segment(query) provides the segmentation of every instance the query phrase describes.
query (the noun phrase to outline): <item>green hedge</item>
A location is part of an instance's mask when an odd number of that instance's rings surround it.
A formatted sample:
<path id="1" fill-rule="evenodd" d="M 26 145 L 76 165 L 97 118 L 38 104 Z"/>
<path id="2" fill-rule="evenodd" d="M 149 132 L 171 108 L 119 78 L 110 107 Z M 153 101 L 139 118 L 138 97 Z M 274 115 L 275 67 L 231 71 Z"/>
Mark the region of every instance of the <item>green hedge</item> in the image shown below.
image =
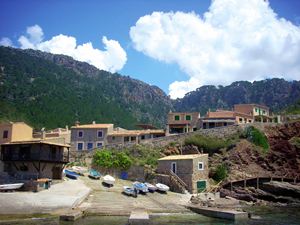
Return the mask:
<path id="1" fill-rule="evenodd" d="M 213 174 L 212 178 L 216 181 L 219 182 L 227 178 L 228 174 L 228 170 L 226 166 L 227 165 L 222 164 L 220 165 L 218 165 L 216 169 L 213 173 Z"/>
<path id="2" fill-rule="evenodd" d="M 132 164 L 132 160 L 130 158 L 126 153 L 122 152 L 118 152 L 106 149 L 101 149 L 103 150 L 97 150 L 94 155 L 93 158 L 93 164 L 97 165 L 98 166 L 103 167 L 108 169 L 112 168 L 116 168 L 120 169 L 125 170 L 129 169 Z"/>

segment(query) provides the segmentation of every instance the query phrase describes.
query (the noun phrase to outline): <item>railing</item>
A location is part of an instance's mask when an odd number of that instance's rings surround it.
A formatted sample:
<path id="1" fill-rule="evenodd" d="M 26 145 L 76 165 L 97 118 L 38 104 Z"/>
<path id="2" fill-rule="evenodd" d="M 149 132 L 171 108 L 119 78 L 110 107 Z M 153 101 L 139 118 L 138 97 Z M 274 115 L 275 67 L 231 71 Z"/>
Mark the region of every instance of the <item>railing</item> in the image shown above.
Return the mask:
<path id="1" fill-rule="evenodd" d="M 186 183 L 171 170 L 167 171 L 169 172 L 169 175 L 176 179 L 184 188 L 187 188 L 188 187 Z"/>
<path id="2" fill-rule="evenodd" d="M 15 154 L 3 154 L 1 158 L 4 161 L 41 161 L 60 162 L 67 162 L 68 160 L 68 156 L 63 154 L 56 155 L 34 154 L 23 155 Z"/>

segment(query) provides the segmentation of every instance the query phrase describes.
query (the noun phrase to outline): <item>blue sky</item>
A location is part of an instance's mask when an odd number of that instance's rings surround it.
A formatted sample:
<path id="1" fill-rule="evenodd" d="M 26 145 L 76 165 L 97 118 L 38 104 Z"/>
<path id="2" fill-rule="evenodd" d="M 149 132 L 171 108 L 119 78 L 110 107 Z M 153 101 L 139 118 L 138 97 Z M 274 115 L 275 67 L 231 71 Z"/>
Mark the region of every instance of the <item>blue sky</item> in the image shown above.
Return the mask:
<path id="1" fill-rule="evenodd" d="M 215 78 L 211 77 L 207 68 L 216 66 L 212 64 L 203 68 L 195 68 L 191 71 L 188 67 L 193 68 L 193 64 L 186 64 L 183 58 L 173 58 L 171 54 L 182 54 L 182 49 L 172 49 L 162 46 L 156 46 L 155 52 L 145 46 L 145 42 L 152 44 L 147 37 L 151 37 L 152 33 L 138 40 L 144 43 L 140 43 L 132 38 L 129 33 L 131 27 L 136 26 L 135 34 L 140 35 L 145 24 L 136 27 L 137 20 L 146 15 L 152 15 L 148 19 L 153 20 L 158 18 L 151 13 L 155 11 L 160 12 L 159 17 L 163 23 L 166 18 L 170 18 L 171 23 L 178 23 L 174 14 L 165 16 L 167 12 L 182 12 L 188 15 L 192 12 L 203 20 L 203 13 L 208 11 L 212 1 L 204 0 L 150 0 L 119 0 L 101 1 L 93 0 L 85 1 L 53 0 L 44 1 L 34 0 L 30 1 L 2 0 L 0 4 L 1 11 L 0 16 L 0 39 L 6 37 L 10 39 L 15 47 L 20 47 L 18 40 L 22 35 L 26 35 L 26 27 L 37 25 L 43 29 L 43 40 L 49 40 L 53 37 L 60 34 L 75 37 L 78 45 L 91 42 L 93 47 L 104 51 L 104 46 L 101 38 L 105 36 L 110 40 L 116 40 L 126 53 L 126 61 L 121 69 L 116 69 L 118 73 L 129 76 L 160 87 L 168 94 L 171 83 L 185 81 L 182 85 L 174 85 L 173 93 L 181 91 L 186 92 L 195 89 L 196 85 L 211 84 L 227 84 L 235 80 L 250 80 L 268 78 L 268 76 L 245 77 L 237 75 L 232 70 L 210 71 L 214 73 L 228 73 L 232 71 L 233 77 Z M 291 21 L 295 29 L 299 29 L 300 19 L 300 0 L 270 0 L 269 6 L 277 15 Z M 277 76 L 289 79 L 298 79 L 298 68 L 295 64 L 299 64 L 298 55 L 296 55 L 297 61 L 292 65 L 286 65 L 290 67 L 294 66 L 290 76 L 280 75 L 284 68 L 278 68 Z M 197 53 L 191 53 L 191 62 L 204 49 L 200 49 Z M 265 73 L 271 73 L 274 71 L 264 70 L 269 64 L 261 69 Z M 171 55 L 161 55 L 158 51 L 167 52 Z M 253 72 L 253 68 L 247 68 L 246 72 Z M 230 13 L 230 9 L 224 8 L 225 13 Z M 194 44 L 205 45 L 204 41 Z M 209 77 L 205 80 L 198 77 Z M 213 45 L 219 45 L 215 43 L 207 42 Z M 140 45 L 139 50 L 134 46 Z M 180 21 L 184 21 L 184 14 Z M 245 4 L 246 1 L 239 1 Z M 237 73 L 242 73 L 239 69 Z"/>

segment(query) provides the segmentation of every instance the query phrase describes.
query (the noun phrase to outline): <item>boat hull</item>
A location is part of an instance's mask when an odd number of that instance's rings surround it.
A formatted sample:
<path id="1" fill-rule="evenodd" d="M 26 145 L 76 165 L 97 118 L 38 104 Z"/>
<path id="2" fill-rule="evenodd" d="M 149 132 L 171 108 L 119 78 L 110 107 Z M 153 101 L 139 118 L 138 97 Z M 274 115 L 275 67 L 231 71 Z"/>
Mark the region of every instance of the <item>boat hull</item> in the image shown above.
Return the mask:
<path id="1" fill-rule="evenodd" d="M 78 174 L 75 172 L 67 170 L 64 171 L 66 176 L 67 177 L 71 179 L 77 179 L 79 175 L 80 174 Z"/>
<path id="2" fill-rule="evenodd" d="M 166 185 L 159 183 L 157 185 L 156 183 L 157 190 L 163 192 L 165 192 L 169 191 L 169 187 Z"/>
<path id="3" fill-rule="evenodd" d="M 6 184 L 0 185 L 0 189 L 1 191 L 6 190 L 15 190 L 20 188 L 25 184 L 23 183 L 17 183 L 13 184 Z"/>
<path id="4" fill-rule="evenodd" d="M 148 188 L 147 187 L 144 183 L 136 182 L 135 183 L 134 181 L 133 186 L 138 192 L 146 193 L 149 192 Z"/>

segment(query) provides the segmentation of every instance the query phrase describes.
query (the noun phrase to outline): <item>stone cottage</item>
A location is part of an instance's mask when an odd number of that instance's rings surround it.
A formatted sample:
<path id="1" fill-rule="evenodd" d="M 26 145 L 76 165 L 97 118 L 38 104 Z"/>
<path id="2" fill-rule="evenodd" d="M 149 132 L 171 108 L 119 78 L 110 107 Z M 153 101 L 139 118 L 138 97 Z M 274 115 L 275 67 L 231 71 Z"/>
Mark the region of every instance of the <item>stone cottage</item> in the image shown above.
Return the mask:
<path id="1" fill-rule="evenodd" d="M 208 165 L 208 154 L 191 154 L 189 155 L 175 155 L 163 157 L 158 160 L 158 164 L 157 173 L 160 174 L 168 175 L 170 179 L 164 179 L 164 182 L 172 188 L 172 178 L 177 179 L 180 184 L 180 180 L 183 181 L 186 186 L 186 189 L 191 193 L 196 193 L 204 191 L 208 186 L 208 176 L 209 172 Z"/>

